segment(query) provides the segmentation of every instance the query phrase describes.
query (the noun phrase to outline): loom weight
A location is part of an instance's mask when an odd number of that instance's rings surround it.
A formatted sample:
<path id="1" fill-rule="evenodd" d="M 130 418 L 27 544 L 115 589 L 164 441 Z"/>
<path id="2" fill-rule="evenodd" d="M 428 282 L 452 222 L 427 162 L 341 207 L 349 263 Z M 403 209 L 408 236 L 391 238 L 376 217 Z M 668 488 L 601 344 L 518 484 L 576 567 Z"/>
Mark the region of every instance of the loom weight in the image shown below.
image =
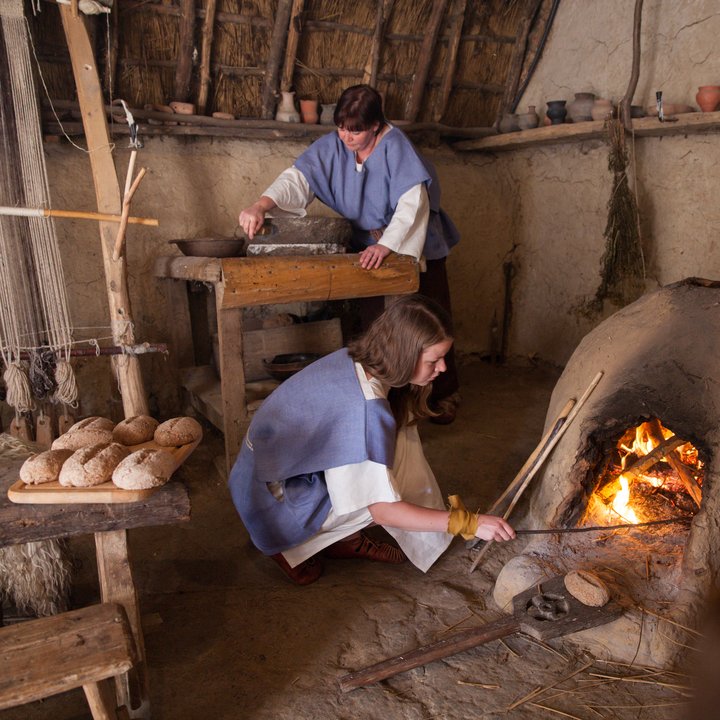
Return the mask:
<path id="1" fill-rule="evenodd" d="M 53 427 L 53 417 L 41 410 L 35 421 L 35 437 L 36 443 L 43 447 L 49 448 L 55 438 Z"/>
<path id="2" fill-rule="evenodd" d="M 75 422 L 75 418 L 69 413 L 66 407 L 64 407 L 62 415 L 58 419 L 58 434 L 61 435 L 68 431 L 72 426 Z"/>
<path id="3" fill-rule="evenodd" d="M 16 414 L 16 415 L 11 422 L 10 427 L 10 435 L 28 443 L 33 441 L 31 427 L 25 416 Z"/>

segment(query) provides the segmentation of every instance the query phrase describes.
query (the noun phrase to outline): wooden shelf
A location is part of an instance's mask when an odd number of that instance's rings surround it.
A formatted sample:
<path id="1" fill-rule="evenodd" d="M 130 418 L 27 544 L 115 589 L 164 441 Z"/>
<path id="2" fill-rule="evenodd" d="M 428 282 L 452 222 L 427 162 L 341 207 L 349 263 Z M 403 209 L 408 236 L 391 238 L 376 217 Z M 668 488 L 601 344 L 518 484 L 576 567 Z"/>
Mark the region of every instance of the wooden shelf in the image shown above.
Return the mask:
<path id="1" fill-rule="evenodd" d="M 534 146 L 599 139 L 605 136 L 604 121 L 589 121 L 573 124 L 566 124 L 544 127 L 454 143 L 452 148 L 462 151 L 473 151 L 496 152 L 521 149 Z M 655 117 L 646 117 L 633 120 L 633 129 L 636 137 L 675 135 L 716 131 L 720 131 L 720 112 L 702 113 L 692 113 L 680 114 L 661 122 Z"/>

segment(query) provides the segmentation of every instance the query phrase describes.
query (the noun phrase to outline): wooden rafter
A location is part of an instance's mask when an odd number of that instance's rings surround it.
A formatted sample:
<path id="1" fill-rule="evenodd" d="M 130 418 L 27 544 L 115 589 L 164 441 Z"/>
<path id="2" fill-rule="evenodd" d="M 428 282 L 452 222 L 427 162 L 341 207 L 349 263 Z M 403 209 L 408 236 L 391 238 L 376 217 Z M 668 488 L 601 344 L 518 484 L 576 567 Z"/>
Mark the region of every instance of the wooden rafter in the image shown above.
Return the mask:
<path id="1" fill-rule="evenodd" d="M 377 87 L 379 65 L 385 27 L 393 8 L 394 0 L 377 0 L 377 9 L 376 22 L 368 61 L 365 67 L 362 83 Z"/>
<path id="2" fill-rule="evenodd" d="M 175 76 L 174 99 L 184 102 L 190 100 L 190 89 L 191 85 L 194 43 L 195 9 L 195 0 L 181 0 L 181 12 L 179 28 L 178 56 Z"/>
<path id="3" fill-rule="evenodd" d="M 449 37 L 445 68 L 444 68 L 439 91 L 436 97 L 432 118 L 434 122 L 439 122 L 445 113 L 452 88 L 452 83 L 457 64 L 457 58 L 465 16 L 467 0 L 458 0 L 450 19 L 449 28 Z"/>
<path id="4" fill-rule="evenodd" d="M 201 57 L 200 70 L 200 84 L 198 93 L 197 110 L 198 114 L 204 114 L 206 109 L 210 82 L 210 71 L 212 48 L 214 32 L 214 24 L 217 0 L 207 0 L 205 17 L 203 22 L 202 31 Z"/>
<path id="5" fill-rule="evenodd" d="M 289 91 L 292 85 L 298 46 L 302 28 L 302 14 L 304 6 L 304 0 L 293 0 L 290 23 L 288 32 L 287 47 L 285 55 L 285 59 L 280 88 L 283 91 Z"/>
<path id="6" fill-rule="evenodd" d="M 411 122 L 417 118 L 424 93 L 425 85 L 428 75 L 433 53 L 447 5 L 447 0 L 435 0 L 428 28 L 420 47 L 418 55 L 418 62 L 413 82 L 406 107 L 405 119 Z"/>
<path id="7" fill-rule="evenodd" d="M 279 0 L 270 43 L 270 50 L 266 67 L 262 91 L 262 104 L 261 117 L 269 120 L 272 116 L 276 100 L 276 94 L 278 90 L 281 60 L 288 30 L 292 6 L 292 0 Z"/>

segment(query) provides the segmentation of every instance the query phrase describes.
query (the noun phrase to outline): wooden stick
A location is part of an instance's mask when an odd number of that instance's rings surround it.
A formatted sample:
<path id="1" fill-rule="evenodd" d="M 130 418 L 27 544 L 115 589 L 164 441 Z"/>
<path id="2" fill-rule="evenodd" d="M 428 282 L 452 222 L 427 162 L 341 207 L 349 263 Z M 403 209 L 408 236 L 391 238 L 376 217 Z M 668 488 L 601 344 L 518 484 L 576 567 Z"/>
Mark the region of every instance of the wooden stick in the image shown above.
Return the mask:
<path id="1" fill-rule="evenodd" d="M 377 86 L 380 58 L 383 37 L 386 23 L 392 11 L 394 0 L 376 0 L 377 4 L 377 12 L 370 53 L 363 74 L 362 83 L 371 85 L 373 87 Z"/>
<path id="2" fill-rule="evenodd" d="M 206 110 L 210 79 L 211 55 L 213 40 L 216 5 L 217 0 L 207 0 L 206 12 L 202 28 L 202 38 L 200 72 L 200 85 L 198 94 L 197 111 L 198 115 L 203 115 Z"/>
<path id="3" fill-rule="evenodd" d="M 445 65 L 438 94 L 435 99 L 432 119 L 436 122 L 440 121 L 446 110 L 452 87 L 452 82 L 457 64 L 457 57 L 465 16 L 467 0 L 458 0 L 458 4 L 451 18 L 450 25 L 450 34 Z"/>
<path id="4" fill-rule="evenodd" d="M 674 436 L 662 442 L 641 458 L 623 470 L 621 474 L 631 477 L 639 477 L 648 469 L 658 462 L 665 456 L 677 447 L 687 442 L 686 440 Z"/>
<path id="5" fill-rule="evenodd" d="M 417 66 L 406 107 L 405 119 L 411 122 L 415 120 L 419 112 L 426 82 L 433 56 L 433 51 L 435 47 L 440 28 L 447 5 L 447 0 L 437 0 L 433 4 L 432 14 L 423 40 L 419 49 Z"/>
<path id="6" fill-rule="evenodd" d="M 638 83 L 640 70 L 641 32 L 641 24 L 643 0 L 636 0 L 634 13 L 633 28 L 633 47 L 632 70 L 627 90 L 621 102 L 621 118 L 626 130 L 632 132 L 631 106 L 633 97 Z"/>
<path id="7" fill-rule="evenodd" d="M 281 91 L 289 91 L 292 85 L 298 46 L 301 32 L 301 17 L 304 5 L 304 0 L 293 0 L 290 22 L 286 47 L 284 65 L 280 87 Z"/>
<path id="8" fill-rule="evenodd" d="M 179 29 L 178 53 L 175 76 L 174 93 L 174 100 L 186 102 L 190 97 L 190 89 L 192 74 L 192 59 L 194 48 L 195 0 L 181 0 L 181 11 Z"/>
<path id="9" fill-rule="evenodd" d="M 600 381 L 604 373 L 600 370 L 594 378 L 578 402 L 577 402 L 565 421 L 543 450 L 517 490 L 508 508 L 502 516 L 506 521 L 525 490 L 536 473 L 555 446 L 559 441 L 595 388 Z M 490 539 L 478 554 L 470 568 L 469 573 L 473 572 L 494 542 Z"/>
<path id="10" fill-rule="evenodd" d="M 121 219 L 116 238 L 113 253 L 113 260 L 117 262 L 121 254 L 123 249 L 127 224 L 127 218 L 129 217 L 130 205 L 133 196 L 146 172 L 146 168 L 141 169 L 131 186 L 124 196 Z"/>
<path id="11" fill-rule="evenodd" d="M 121 215 L 86 211 L 74 211 L 62 210 L 23 208 L 0 206 L 0 215 L 6 215 L 26 217 L 56 217 L 78 219 L 95 220 L 105 222 L 121 222 Z M 137 224 L 149 226 L 159 226 L 158 219 L 137 217 L 128 217 L 127 222 L 133 224 Z"/>
<path id="12" fill-rule="evenodd" d="M 291 0 L 279 0 L 276 11 L 275 18 L 270 44 L 270 50 L 264 76 L 262 91 L 261 118 L 270 119 L 273 115 L 273 111 L 276 101 L 276 94 L 278 85 L 281 57 L 287 35 L 291 11 Z"/>

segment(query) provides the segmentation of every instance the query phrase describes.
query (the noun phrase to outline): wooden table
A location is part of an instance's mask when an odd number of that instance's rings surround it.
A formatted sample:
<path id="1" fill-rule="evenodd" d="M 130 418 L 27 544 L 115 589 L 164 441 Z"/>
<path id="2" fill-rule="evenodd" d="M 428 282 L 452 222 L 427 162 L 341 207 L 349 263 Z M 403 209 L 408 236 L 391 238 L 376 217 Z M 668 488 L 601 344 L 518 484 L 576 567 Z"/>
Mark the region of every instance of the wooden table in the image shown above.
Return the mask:
<path id="1" fill-rule="evenodd" d="M 153 272 L 156 277 L 183 281 L 169 287 L 169 305 L 176 316 L 169 321 L 172 345 L 177 351 L 176 359 L 180 368 L 194 365 L 192 343 L 188 340 L 190 320 L 187 310 L 187 280 L 209 284 L 214 288 L 219 345 L 220 392 L 215 391 L 210 380 L 206 387 L 196 388 L 198 400 L 196 407 L 223 430 L 225 439 L 226 466 L 228 473 L 239 451 L 242 439 L 250 420 L 246 392 L 243 347 L 243 309 L 256 305 L 332 300 L 405 294 L 417 291 L 419 284 L 419 267 L 413 257 L 394 255 L 386 259 L 379 269 L 368 271 L 360 267 L 357 254 L 236 257 L 223 259 L 179 256 L 157 258 Z M 219 402 L 219 408 L 212 401 L 213 395 Z"/>
<path id="2" fill-rule="evenodd" d="M 133 579 L 131 563 L 128 552 L 127 531 L 132 528 L 171 524 L 189 520 L 191 507 L 188 492 L 182 483 L 175 480 L 160 488 L 144 501 L 132 503 L 104 504 L 14 504 L 7 499 L 7 490 L 18 478 L 23 459 L 4 459 L 0 465 L 0 547 L 36 541 L 62 538 L 89 533 L 94 533 L 100 590 L 102 602 L 117 602 L 125 607 L 138 649 L 137 683 L 126 674 L 118 688 L 118 700 L 129 708 L 133 718 L 149 718 L 149 696 L 144 643 L 137 594 Z"/>

